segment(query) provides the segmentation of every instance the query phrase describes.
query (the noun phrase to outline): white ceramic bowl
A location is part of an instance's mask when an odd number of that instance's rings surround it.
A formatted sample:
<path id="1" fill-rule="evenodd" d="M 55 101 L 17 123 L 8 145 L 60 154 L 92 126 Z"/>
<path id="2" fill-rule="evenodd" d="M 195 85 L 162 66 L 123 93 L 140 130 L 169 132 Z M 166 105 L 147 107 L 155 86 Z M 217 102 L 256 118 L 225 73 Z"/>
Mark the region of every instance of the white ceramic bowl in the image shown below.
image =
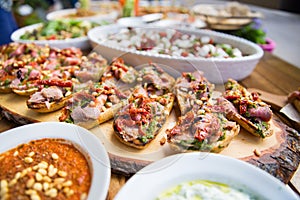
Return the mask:
<path id="1" fill-rule="evenodd" d="M 92 178 L 91 186 L 89 192 L 88 196 L 88 200 L 105 200 L 106 198 L 110 182 L 111 170 L 110 165 L 110 161 L 107 153 L 104 147 L 97 137 L 85 129 L 75 125 L 65 123 L 57 122 L 42 122 L 22 126 L 7 131 L 0 134 L 0 139 L 1 143 L 0 148 L 0 153 L 7 151 L 16 147 L 21 144 L 27 143 L 33 140 L 41 139 L 46 138 L 57 138 L 64 139 L 71 142 L 76 147 L 86 156 L 89 161 L 91 170 Z"/>
<path id="2" fill-rule="evenodd" d="M 183 182 L 195 180 L 207 180 L 224 183 L 234 188 L 242 190 L 250 194 L 261 197 L 260 199 L 283 200 L 281 199 L 297 200 L 298 198 L 293 191 L 277 179 L 266 172 L 250 164 L 240 160 L 218 154 L 195 152 L 193 153 L 188 153 L 178 154 L 164 158 L 149 165 L 142 169 L 129 179 L 116 196 L 114 200 L 124 200 L 128 199 L 135 200 L 141 199 L 146 200 L 155 199 L 160 194 L 166 190 L 171 188 Z"/>
<path id="3" fill-rule="evenodd" d="M 71 47 L 75 47 L 85 50 L 89 49 L 91 47 L 87 36 L 76 38 L 67 39 L 63 40 L 24 40 L 20 38 L 23 35 L 28 31 L 30 31 L 30 32 L 36 29 L 41 26 L 42 26 L 42 23 L 37 23 L 39 24 L 35 24 L 23 27 L 19 29 L 18 29 L 12 33 L 11 38 L 12 41 L 22 43 L 34 43 L 38 45 L 46 45 L 46 44 L 52 47 L 60 48 L 61 49 Z"/>
<path id="4" fill-rule="evenodd" d="M 222 43 L 229 44 L 241 50 L 243 54 L 248 55 L 238 58 L 201 58 L 199 57 L 195 58 L 175 57 L 161 54 L 157 55 L 152 54 L 149 52 L 132 50 L 115 46 L 114 47 L 106 45 L 106 39 L 107 35 L 117 33 L 124 27 L 117 25 L 110 25 L 91 29 L 88 33 L 88 37 L 94 50 L 103 55 L 106 59 L 110 60 L 116 57 L 122 57 L 125 61 L 127 63 L 133 66 L 137 66 L 151 62 L 167 65 L 179 72 L 201 70 L 208 79 L 210 81 L 214 83 L 222 83 L 226 82 L 228 78 L 232 78 L 236 80 L 241 80 L 250 75 L 263 55 L 263 51 L 262 48 L 250 41 L 234 36 L 218 32 L 207 30 L 186 29 L 188 30 L 178 29 L 180 31 L 198 36 L 208 36 L 213 39 L 216 43 Z M 164 30 L 167 28 L 164 28 L 145 26 L 145 28 L 158 29 Z"/>
<path id="5" fill-rule="evenodd" d="M 118 15 L 118 12 L 116 11 L 112 11 L 108 13 L 101 13 L 90 16 L 82 17 L 69 17 L 67 16 L 76 14 L 76 9 L 62 9 L 64 10 L 59 10 L 51 12 L 48 15 L 47 13 L 46 19 L 48 20 L 67 19 L 86 20 L 90 21 L 97 22 L 105 21 L 112 22 L 117 19 Z"/>

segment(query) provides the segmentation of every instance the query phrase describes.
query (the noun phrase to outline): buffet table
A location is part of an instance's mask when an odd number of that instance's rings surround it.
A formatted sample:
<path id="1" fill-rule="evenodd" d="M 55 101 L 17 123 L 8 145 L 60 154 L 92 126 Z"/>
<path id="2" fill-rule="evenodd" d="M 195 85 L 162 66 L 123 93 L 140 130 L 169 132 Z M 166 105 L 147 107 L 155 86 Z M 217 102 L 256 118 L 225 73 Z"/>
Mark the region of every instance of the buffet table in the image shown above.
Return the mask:
<path id="1" fill-rule="evenodd" d="M 300 179 L 300 173 L 296 172 L 300 161 L 299 152 L 300 147 L 299 132 L 299 125 L 287 119 L 284 115 L 279 113 L 277 108 L 273 108 L 275 115 L 275 119 L 283 126 L 287 133 L 286 139 L 276 151 L 272 157 L 273 150 L 271 150 L 264 155 L 258 156 L 256 157 L 261 157 L 258 161 L 252 157 L 244 160 L 267 171 L 283 182 L 288 184 L 291 188 L 297 192 L 299 191 Z M 269 53 L 265 52 L 264 56 L 260 61 L 252 74 L 240 82 L 243 85 L 248 88 L 254 88 L 266 91 L 267 92 L 280 95 L 285 95 L 297 89 L 300 85 L 300 69 L 292 65 Z M 117 173 L 113 170 L 111 177 L 111 181 L 107 199 L 112 199 L 132 174 L 125 174 Z M 3 117 L 0 122 L 0 132 L 19 126 L 17 123 L 8 120 Z M 260 159 L 269 159 L 266 163 L 260 163 Z M 266 155 L 267 158 L 261 158 Z"/>

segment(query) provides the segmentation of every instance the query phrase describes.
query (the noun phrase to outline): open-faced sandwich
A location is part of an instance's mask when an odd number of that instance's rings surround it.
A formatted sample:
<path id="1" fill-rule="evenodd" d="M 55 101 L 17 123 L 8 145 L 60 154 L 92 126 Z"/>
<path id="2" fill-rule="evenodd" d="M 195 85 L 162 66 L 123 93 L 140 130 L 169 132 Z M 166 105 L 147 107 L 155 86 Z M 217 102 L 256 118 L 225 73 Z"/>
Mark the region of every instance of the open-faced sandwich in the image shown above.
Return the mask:
<path id="1" fill-rule="evenodd" d="M 19 95 L 24 96 L 29 96 L 41 89 L 42 85 L 38 84 L 37 82 L 43 79 L 43 75 L 40 70 L 38 70 L 34 68 L 31 66 L 25 66 L 27 67 L 20 68 L 20 69 L 15 71 L 15 74 L 14 74 L 16 78 L 11 82 L 10 86 L 13 92 Z"/>
<path id="2" fill-rule="evenodd" d="M 288 98 L 288 102 L 289 102 L 290 104 L 291 102 L 300 114 L 300 88 L 299 86 L 298 90 L 292 91 L 294 92 L 289 93 Z"/>
<path id="3" fill-rule="evenodd" d="M 121 58 L 117 58 L 112 61 L 112 62 L 106 69 L 102 77 L 101 78 L 101 82 L 109 85 L 119 87 L 117 88 L 124 87 L 129 88 L 133 86 L 133 84 L 135 84 L 138 72 L 131 66 L 125 64 L 123 59 Z"/>
<path id="4" fill-rule="evenodd" d="M 61 109 L 65 105 L 67 100 L 72 96 L 72 82 L 69 80 L 63 81 L 65 80 L 58 79 L 54 79 L 50 80 L 42 80 L 38 82 L 43 85 L 43 87 L 40 91 L 34 92 L 26 102 L 28 108 L 34 111 L 41 113 L 47 113 L 55 111 Z"/>
<path id="5" fill-rule="evenodd" d="M 210 106 L 200 109 L 197 113 L 192 110 L 188 111 L 184 116 L 180 116 L 176 124 L 173 128 L 167 130 L 167 140 L 172 149 L 179 152 L 192 151 L 221 152 L 220 151 L 227 147 L 234 137 L 238 134 L 240 129 L 239 125 L 235 122 L 230 121 L 226 118 L 224 113 L 220 112 L 221 108 L 215 108 L 220 105 L 213 105 L 215 106 Z"/>
<path id="6" fill-rule="evenodd" d="M 88 56 L 82 56 L 81 59 L 80 67 L 78 70 L 74 71 L 74 75 L 78 80 L 78 81 L 82 83 L 90 81 L 97 82 L 99 82 L 104 73 L 107 69 L 108 67 L 107 60 L 100 55 L 95 52 L 91 52 Z"/>
<path id="7" fill-rule="evenodd" d="M 117 88 L 108 86 L 100 83 L 94 83 L 91 81 L 84 84 L 85 86 L 78 91 L 73 94 L 71 98 L 67 101 L 66 105 L 62 110 L 61 116 L 59 118 L 60 121 L 63 122 L 73 123 L 88 129 L 90 129 L 100 124 L 113 118 L 114 114 L 117 110 L 123 106 L 126 101 L 122 101 L 127 98 L 123 93 L 119 92 Z"/>
<path id="8" fill-rule="evenodd" d="M 174 92 L 176 96 L 178 105 L 182 115 L 193 109 L 195 111 L 207 104 L 212 94 L 213 88 L 214 90 L 214 85 L 209 82 L 203 75 L 203 72 L 199 71 L 194 71 L 196 72 L 183 72 L 181 76 L 182 77 L 177 78 L 174 88 Z"/>
<path id="9" fill-rule="evenodd" d="M 113 122 L 114 132 L 117 138 L 123 143 L 129 146 L 139 149 L 144 149 L 152 142 L 159 133 L 166 121 L 172 109 L 175 98 L 175 95 L 171 92 L 176 80 L 156 64 L 150 63 L 149 66 L 142 68 L 139 72 L 137 80 L 138 84 L 137 84 L 128 100 L 128 104 L 117 112 Z"/>
<path id="10" fill-rule="evenodd" d="M 236 122 L 253 135 L 263 138 L 273 135 L 273 130 L 271 126 L 271 122 L 273 114 L 271 109 L 269 105 L 262 101 L 257 93 L 250 93 L 246 88 L 242 86 L 235 80 L 229 79 L 225 84 L 224 98 L 231 102 L 236 109 L 237 112 L 231 112 L 231 111 L 227 113 L 227 118 Z"/>
<path id="11" fill-rule="evenodd" d="M 1 47 L 0 52 L 0 92 L 4 93 L 13 92 L 19 95 L 25 96 L 29 96 L 43 88 L 43 85 L 38 83 L 39 81 L 53 78 L 57 78 L 66 80 L 73 76 L 74 70 L 78 69 L 81 62 L 82 53 L 80 49 L 71 47 L 72 48 L 61 49 L 51 48 L 48 46 L 39 46 L 32 43 L 21 44 L 17 43 L 11 43 Z"/>
<path id="12" fill-rule="evenodd" d="M 199 71 L 193 72 L 183 72 L 181 77 L 177 78 L 174 88 L 181 115 L 178 119 L 176 125 L 172 128 L 167 130 L 167 140 L 171 147 L 173 149 L 177 151 L 206 151 L 219 152 L 229 145 L 233 138 L 239 133 L 240 127 L 234 122 L 227 120 L 225 113 L 226 108 L 217 101 L 215 102 L 211 100 L 214 85 L 209 82 L 203 75 L 203 72 Z"/>
<path id="13" fill-rule="evenodd" d="M 137 86 L 128 100 L 128 104 L 117 112 L 113 124 L 114 132 L 117 138 L 123 143 L 129 146 L 139 149 L 143 149 L 147 147 L 155 138 L 162 128 L 166 121 L 172 109 L 175 97 L 173 93 L 166 93 L 162 95 L 153 95 L 149 94 L 145 88 Z"/>

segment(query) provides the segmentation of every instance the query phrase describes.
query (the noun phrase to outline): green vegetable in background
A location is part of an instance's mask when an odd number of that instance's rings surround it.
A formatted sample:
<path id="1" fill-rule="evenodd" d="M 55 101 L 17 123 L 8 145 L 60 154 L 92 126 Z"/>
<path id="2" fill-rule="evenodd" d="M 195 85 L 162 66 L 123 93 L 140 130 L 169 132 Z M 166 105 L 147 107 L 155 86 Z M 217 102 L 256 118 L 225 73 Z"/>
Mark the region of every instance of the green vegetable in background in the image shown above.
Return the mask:
<path id="1" fill-rule="evenodd" d="M 97 23 L 88 21 L 72 20 L 51 20 L 53 21 L 44 22 L 41 27 L 38 28 L 30 32 L 29 31 L 20 37 L 21 39 L 32 40 L 58 40 L 72 38 L 76 38 L 86 36 L 88 31 L 92 28 L 100 25 L 102 25 Z"/>
<path id="2" fill-rule="evenodd" d="M 231 34 L 244 38 L 253 42 L 257 44 L 266 44 L 266 33 L 262 28 L 260 19 L 254 19 L 252 23 L 246 26 L 239 30 L 235 31 L 234 30 Z"/>

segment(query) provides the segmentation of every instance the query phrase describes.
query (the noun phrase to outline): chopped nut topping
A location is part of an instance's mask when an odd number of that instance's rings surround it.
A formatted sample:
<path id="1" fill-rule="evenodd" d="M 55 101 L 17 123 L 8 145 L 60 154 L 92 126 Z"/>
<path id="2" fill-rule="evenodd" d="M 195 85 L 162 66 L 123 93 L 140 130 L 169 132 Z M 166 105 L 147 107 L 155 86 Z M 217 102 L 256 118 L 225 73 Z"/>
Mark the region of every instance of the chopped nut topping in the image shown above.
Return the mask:
<path id="1" fill-rule="evenodd" d="M 28 189 L 30 190 L 26 190 L 25 193 L 27 195 L 37 194 L 37 191 L 36 191 L 32 189 Z"/>
<path id="2" fill-rule="evenodd" d="M 48 170 L 48 176 L 51 177 L 52 177 L 57 173 L 58 169 L 53 166 L 54 165 L 49 165 Z"/>
<path id="3" fill-rule="evenodd" d="M 58 171 L 58 175 L 62 177 L 66 177 L 67 176 L 67 172 L 63 171 L 59 170 L 61 171 Z"/>
<path id="4" fill-rule="evenodd" d="M 30 157 L 34 156 L 35 154 L 35 152 L 31 152 L 27 155 Z"/>
<path id="5" fill-rule="evenodd" d="M 56 160 L 60 157 L 55 153 L 52 153 L 51 156 L 54 160 Z"/>
<path id="6" fill-rule="evenodd" d="M 65 178 L 55 178 L 54 180 L 54 184 L 62 184 L 65 180 Z"/>
<path id="7" fill-rule="evenodd" d="M 43 175 L 47 175 L 47 171 L 45 169 L 41 169 L 41 167 L 38 171 L 39 173 Z"/>
<path id="8" fill-rule="evenodd" d="M 254 152 L 255 155 L 259 157 L 261 156 L 261 152 L 257 149 L 255 149 Z"/>
<path id="9" fill-rule="evenodd" d="M 9 182 L 8 186 L 12 186 L 17 183 L 17 179 L 13 179 Z"/>
<path id="10" fill-rule="evenodd" d="M 41 174 L 37 172 L 35 175 L 35 177 L 37 181 L 41 181 L 43 178 L 43 176 Z"/>
<path id="11" fill-rule="evenodd" d="M 68 197 L 72 196 L 74 193 L 74 192 L 71 188 L 67 194 L 66 193 L 67 197 Z"/>
<path id="12" fill-rule="evenodd" d="M 17 151 L 15 151 L 13 155 L 14 156 L 18 156 L 19 152 Z"/>
<path id="13" fill-rule="evenodd" d="M 87 198 L 87 194 L 86 193 L 82 193 L 80 197 L 80 200 L 85 200 Z"/>
<path id="14" fill-rule="evenodd" d="M 43 185 L 44 192 L 45 191 L 49 189 L 49 183 L 48 182 L 44 182 Z"/>
<path id="15" fill-rule="evenodd" d="M 7 187 L 8 185 L 8 184 L 7 180 L 1 180 L 0 185 L 1 188 Z"/>
<path id="16" fill-rule="evenodd" d="M 43 187 L 41 183 L 34 183 L 33 188 L 34 189 L 38 191 L 41 191 Z"/>
<path id="17" fill-rule="evenodd" d="M 30 195 L 31 200 L 40 200 L 41 199 L 38 194 L 34 194 Z"/>
<path id="18" fill-rule="evenodd" d="M 25 157 L 24 160 L 26 163 L 32 163 L 33 161 L 34 160 L 30 157 Z"/>
<path id="19" fill-rule="evenodd" d="M 45 192 L 45 195 L 51 197 L 51 198 L 55 198 L 57 195 L 57 189 L 53 188 L 50 189 Z"/>
<path id="20" fill-rule="evenodd" d="M 15 179 L 17 179 L 18 180 L 21 176 L 21 172 L 17 172 L 15 175 Z"/>
<path id="21" fill-rule="evenodd" d="M 69 180 L 63 183 L 64 188 L 65 187 L 68 187 L 72 185 L 73 184 L 71 180 Z"/>
<path id="22" fill-rule="evenodd" d="M 50 183 L 52 180 L 49 176 L 44 176 L 43 179 L 43 181 L 48 182 Z"/>
<path id="23" fill-rule="evenodd" d="M 44 161 L 43 161 L 38 164 L 38 168 L 43 169 L 47 169 L 48 167 L 48 163 Z"/>
<path id="24" fill-rule="evenodd" d="M 26 187 L 29 188 L 31 188 L 35 182 L 36 181 L 32 178 L 30 178 L 26 183 Z"/>

